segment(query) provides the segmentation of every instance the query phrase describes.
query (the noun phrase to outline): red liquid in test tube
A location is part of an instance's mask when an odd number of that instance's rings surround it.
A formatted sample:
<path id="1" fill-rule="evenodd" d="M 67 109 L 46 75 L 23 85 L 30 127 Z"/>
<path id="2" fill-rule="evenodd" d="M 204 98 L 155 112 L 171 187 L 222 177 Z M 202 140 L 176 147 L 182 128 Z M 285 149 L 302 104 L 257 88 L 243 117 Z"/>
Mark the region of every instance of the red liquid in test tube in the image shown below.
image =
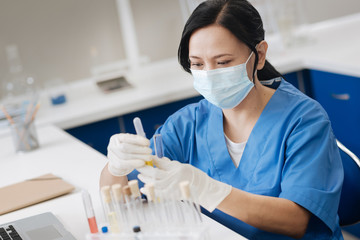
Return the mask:
<path id="1" fill-rule="evenodd" d="M 88 218 L 88 222 L 91 234 L 92 233 L 98 233 L 98 229 L 96 220 L 92 204 L 90 195 L 89 194 L 86 190 L 83 190 L 82 195 L 84 206 L 87 218 Z"/>
<path id="2" fill-rule="evenodd" d="M 88 219 L 89 226 L 90 228 L 90 232 L 93 233 L 98 233 L 98 229 L 97 224 L 95 217 L 96 216 L 89 218 Z"/>

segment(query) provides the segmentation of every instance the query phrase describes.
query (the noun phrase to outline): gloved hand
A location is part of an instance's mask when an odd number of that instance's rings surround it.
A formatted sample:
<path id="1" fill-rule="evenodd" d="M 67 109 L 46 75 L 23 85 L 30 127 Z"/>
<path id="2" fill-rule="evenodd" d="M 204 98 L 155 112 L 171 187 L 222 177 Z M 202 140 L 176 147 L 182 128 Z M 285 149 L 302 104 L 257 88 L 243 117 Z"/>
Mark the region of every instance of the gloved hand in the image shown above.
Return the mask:
<path id="1" fill-rule="evenodd" d="M 141 173 L 137 176 L 143 183 L 153 183 L 155 188 L 155 194 L 161 194 L 161 196 L 171 196 L 174 198 L 181 199 L 180 194 L 175 193 L 179 191 L 179 183 L 183 181 L 189 181 L 193 200 L 209 211 L 211 212 L 230 194 L 232 187 L 229 185 L 216 180 L 210 177 L 202 171 L 188 164 L 183 164 L 177 161 L 172 161 L 165 157 L 161 158 L 154 156 L 153 162 L 157 168 L 153 168 L 148 166 L 143 167 L 137 170 Z M 145 190 L 141 189 L 143 193 L 146 194 Z"/>
<path id="2" fill-rule="evenodd" d="M 136 168 L 142 167 L 145 163 L 145 161 L 150 161 L 153 156 L 151 155 L 152 151 L 150 147 L 150 141 L 144 137 L 138 135 L 121 133 L 119 134 L 113 135 L 110 139 L 108 147 L 108 154 L 107 154 L 109 161 L 108 165 L 108 169 L 111 174 L 115 176 L 124 176 L 132 172 Z"/>

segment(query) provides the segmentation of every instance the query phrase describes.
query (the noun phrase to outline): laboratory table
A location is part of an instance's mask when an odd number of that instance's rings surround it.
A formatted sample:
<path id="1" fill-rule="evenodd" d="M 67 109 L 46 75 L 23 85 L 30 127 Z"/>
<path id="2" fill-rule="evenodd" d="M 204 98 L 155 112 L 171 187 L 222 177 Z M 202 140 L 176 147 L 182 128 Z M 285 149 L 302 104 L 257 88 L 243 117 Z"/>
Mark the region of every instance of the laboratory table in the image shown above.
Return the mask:
<path id="1" fill-rule="evenodd" d="M 59 128 L 52 125 L 41 125 L 37 129 L 40 144 L 40 148 L 27 153 L 15 153 L 13 143 L 9 132 L 3 132 L 0 137 L 0 167 L 1 171 L 0 178 L 0 187 L 2 187 L 48 173 L 52 173 L 62 178 L 75 186 L 75 190 L 71 193 L 31 206 L 6 214 L 0 216 L 0 224 L 49 211 L 55 214 L 64 225 L 66 229 L 72 233 L 77 240 L 85 240 L 86 233 L 89 233 L 89 228 L 83 205 L 81 194 L 81 189 L 86 189 L 91 195 L 98 223 L 104 222 L 102 214 L 102 209 L 98 191 L 100 174 L 107 161 L 103 155 L 86 145 Z M 245 238 L 204 215 L 205 223 L 208 227 L 210 239 L 218 239 L 239 240 Z"/>

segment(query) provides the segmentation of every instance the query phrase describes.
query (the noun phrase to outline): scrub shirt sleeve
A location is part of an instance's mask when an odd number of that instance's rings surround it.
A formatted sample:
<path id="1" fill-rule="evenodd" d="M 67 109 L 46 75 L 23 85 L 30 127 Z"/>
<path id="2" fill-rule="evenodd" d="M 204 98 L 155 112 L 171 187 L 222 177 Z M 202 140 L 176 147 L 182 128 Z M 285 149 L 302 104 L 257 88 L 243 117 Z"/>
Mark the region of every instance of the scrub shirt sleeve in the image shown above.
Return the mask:
<path id="1" fill-rule="evenodd" d="M 279 197 L 291 200 L 308 210 L 328 226 L 333 233 L 337 223 L 337 213 L 343 180 L 343 171 L 341 159 L 331 127 L 330 121 L 325 118 L 315 119 L 311 117 L 307 119 L 304 117 L 299 120 L 286 141 L 286 146 L 285 161 L 282 173 L 281 187 L 282 191 Z"/>

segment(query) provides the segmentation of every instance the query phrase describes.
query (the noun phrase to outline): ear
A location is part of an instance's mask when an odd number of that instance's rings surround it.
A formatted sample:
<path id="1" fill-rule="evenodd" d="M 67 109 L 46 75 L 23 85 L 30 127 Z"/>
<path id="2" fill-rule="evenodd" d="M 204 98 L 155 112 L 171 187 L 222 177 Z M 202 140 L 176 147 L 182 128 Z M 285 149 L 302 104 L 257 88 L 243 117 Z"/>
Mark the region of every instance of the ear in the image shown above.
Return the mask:
<path id="1" fill-rule="evenodd" d="M 268 47 L 268 45 L 266 41 L 264 40 L 258 44 L 256 48 L 258 53 L 259 59 L 257 67 L 257 70 L 259 70 L 263 69 L 264 65 L 265 65 L 266 55 Z"/>

